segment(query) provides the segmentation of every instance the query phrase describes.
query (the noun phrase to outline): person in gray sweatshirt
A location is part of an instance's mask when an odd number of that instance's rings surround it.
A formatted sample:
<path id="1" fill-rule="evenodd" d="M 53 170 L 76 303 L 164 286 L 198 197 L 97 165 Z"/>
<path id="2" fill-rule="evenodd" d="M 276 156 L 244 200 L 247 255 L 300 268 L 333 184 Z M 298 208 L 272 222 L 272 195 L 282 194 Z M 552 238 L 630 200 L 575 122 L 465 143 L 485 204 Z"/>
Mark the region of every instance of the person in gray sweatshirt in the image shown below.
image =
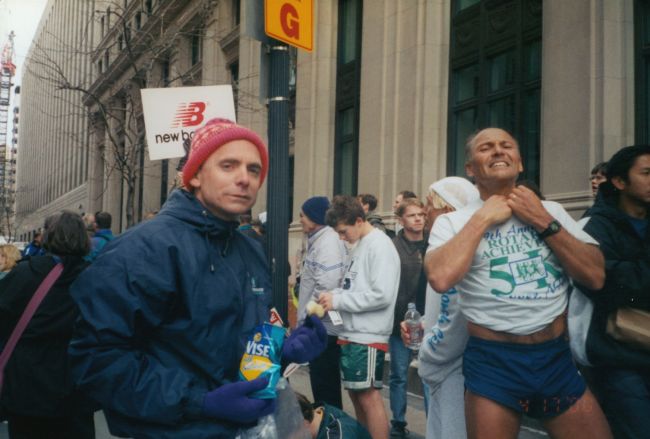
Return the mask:
<path id="1" fill-rule="evenodd" d="M 400 278 L 400 259 L 393 244 L 386 234 L 375 228 L 367 222 L 361 205 L 354 197 L 341 195 L 335 197 L 326 215 L 327 224 L 334 228 L 342 239 L 355 246 L 351 252 L 341 288 L 319 294 L 319 302 L 326 311 L 334 310 L 339 312 L 343 322 L 339 337 L 341 348 L 341 372 L 344 386 L 348 391 L 354 405 L 357 419 L 368 429 L 374 439 L 388 439 L 388 419 L 381 394 L 384 357 L 393 328 L 394 310 Z"/>

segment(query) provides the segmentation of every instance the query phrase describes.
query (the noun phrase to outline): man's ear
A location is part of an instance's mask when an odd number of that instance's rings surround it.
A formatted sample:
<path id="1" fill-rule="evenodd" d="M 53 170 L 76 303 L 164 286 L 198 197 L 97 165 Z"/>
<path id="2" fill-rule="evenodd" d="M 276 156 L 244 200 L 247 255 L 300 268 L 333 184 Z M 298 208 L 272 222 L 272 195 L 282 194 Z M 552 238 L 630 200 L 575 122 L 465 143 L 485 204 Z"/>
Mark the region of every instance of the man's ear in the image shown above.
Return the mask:
<path id="1" fill-rule="evenodd" d="M 468 163 L 465 163 L 465 171 L 467 176 L 470 177 L 474 177 L 473 168 L 472 170 L 472 165 L 470 162 L 466 162 Z"/>
<path id="2" fill-rule="evenodd" d="M 199 188 L 201 184 L 199 179 L 196 175 L 189 181 L 190 187 L 189 189 L 191 190 Z"/>
<path id="3" fill-rule="evenodd" d="M 611 178 L 611 181 L 614 186 L 617 190 L 621 191 L 625 189 L 626 183 L 622 177 L 618 176 Z"/>

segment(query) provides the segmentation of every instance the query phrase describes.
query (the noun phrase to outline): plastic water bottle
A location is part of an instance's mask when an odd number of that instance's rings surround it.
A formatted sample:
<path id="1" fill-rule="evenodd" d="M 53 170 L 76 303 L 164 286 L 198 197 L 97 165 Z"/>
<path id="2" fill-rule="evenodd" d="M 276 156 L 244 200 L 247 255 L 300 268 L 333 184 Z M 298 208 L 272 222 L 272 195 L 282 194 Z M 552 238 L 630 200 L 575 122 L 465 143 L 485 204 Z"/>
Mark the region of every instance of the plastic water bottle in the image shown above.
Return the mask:
<path id="1" fill-rule="evenodd" d="M 419 312 L 418 312 L 414 303 L 408 303 L 408 309 L 405 315 L 404 320 L 408 329 L 410 336 L 410 343 L 406 346 L 410 349 L 415 351 L 419 350 L 423 337 L 423 329 L 421 323 L 421 316 Z"/>

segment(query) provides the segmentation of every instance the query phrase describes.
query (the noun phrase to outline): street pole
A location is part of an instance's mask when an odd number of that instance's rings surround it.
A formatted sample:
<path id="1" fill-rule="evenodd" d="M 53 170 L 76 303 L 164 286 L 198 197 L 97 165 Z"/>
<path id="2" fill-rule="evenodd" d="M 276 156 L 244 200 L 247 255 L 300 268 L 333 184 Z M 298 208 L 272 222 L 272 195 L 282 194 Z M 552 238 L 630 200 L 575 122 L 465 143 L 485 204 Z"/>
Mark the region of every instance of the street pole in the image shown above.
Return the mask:
<path id="1" fill-rule="evenodd" d="M 270 45 L 268 119 L 269 161 L 269 171 L 267 193 L 267 221 L 266 230 L 268 242 L 268 255 L 271 271 L 273 295 L 273 303 L 284 321 L 288 323 L 288 279 L 289 273 L 288 258 L 289 196 L 289 122 L 288 118 L 289 102 L 289 54 L 287 45 L 276 40 L 272 40 Z"/>

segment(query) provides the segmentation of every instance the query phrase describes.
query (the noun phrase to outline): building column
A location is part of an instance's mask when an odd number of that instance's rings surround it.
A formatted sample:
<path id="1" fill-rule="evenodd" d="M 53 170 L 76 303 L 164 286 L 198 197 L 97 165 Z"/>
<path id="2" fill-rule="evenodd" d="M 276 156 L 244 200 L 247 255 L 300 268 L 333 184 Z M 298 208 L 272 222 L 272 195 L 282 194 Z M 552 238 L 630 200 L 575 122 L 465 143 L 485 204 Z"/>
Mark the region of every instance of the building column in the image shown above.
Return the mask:
<path id="1" fill-rule="evenodd" d="M 577 216 L 592 203 L 589 180 L 590 169 L 597 163 L 607 159 L 622 146 L 632 143 L 634 131 L 633 85 L 634 81 L 632 0 L 615 2 L 598 0 L 573 0 L 543 2 L 542 107 L 541 134 L 541 189 L 547 198 L 561 202 Z"/>

